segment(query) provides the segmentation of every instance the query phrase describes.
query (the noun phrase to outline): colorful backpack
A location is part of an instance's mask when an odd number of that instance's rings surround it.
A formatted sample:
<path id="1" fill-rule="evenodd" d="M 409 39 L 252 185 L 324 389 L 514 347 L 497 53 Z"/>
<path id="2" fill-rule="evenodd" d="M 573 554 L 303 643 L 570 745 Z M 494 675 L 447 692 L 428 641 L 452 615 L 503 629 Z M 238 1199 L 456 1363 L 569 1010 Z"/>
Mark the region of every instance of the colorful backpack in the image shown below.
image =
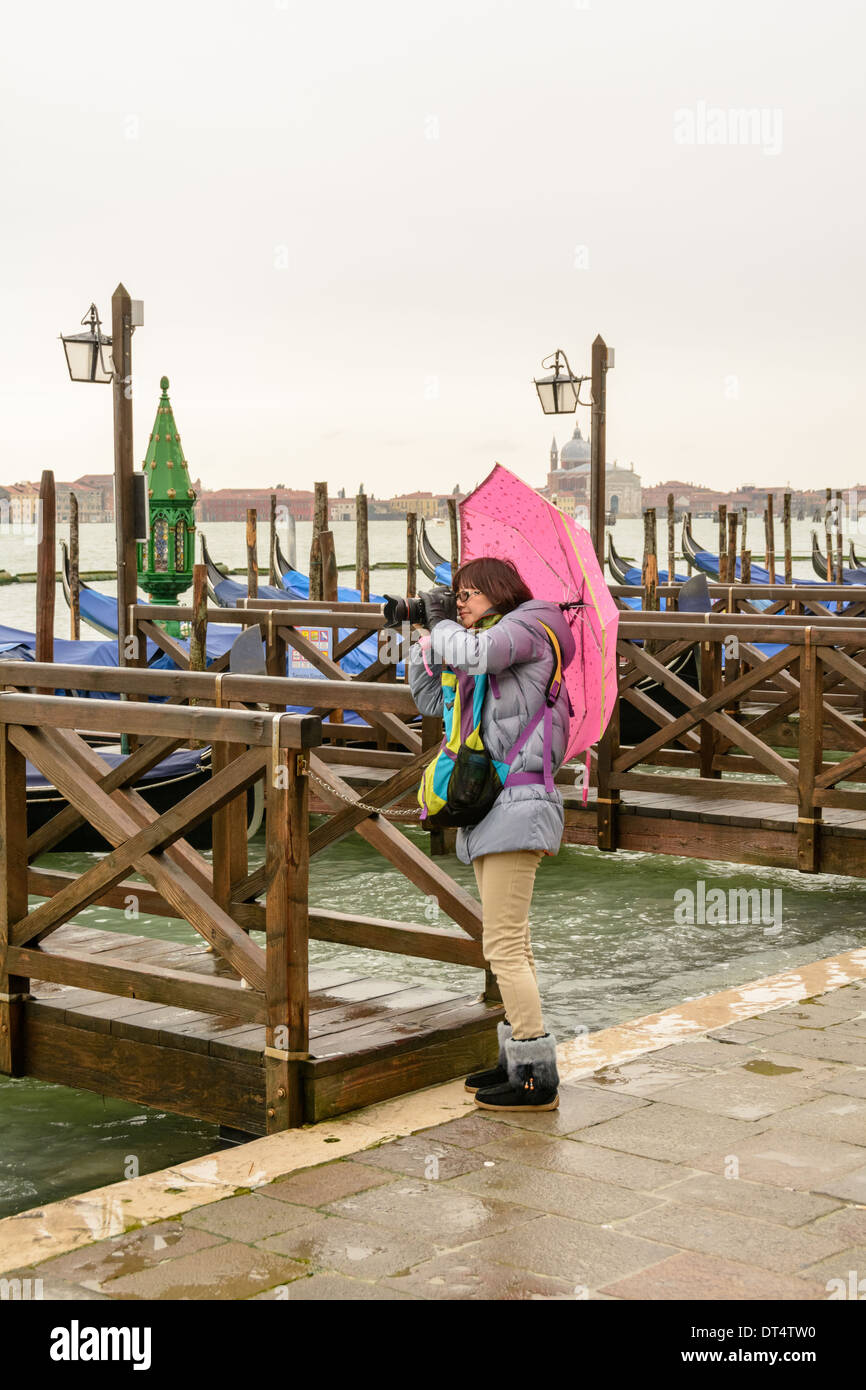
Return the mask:
<path id="1" fill-rule="evenodd" d="M 476 825 L 487 815 L 505 785 L 525 785 L 543 782 L 548 793 L 554 791 L 551 759 L 552 711 L 563 685 L 561 648 L 554 632 L 541 622 L 554 650 L 554 668 L 546 687 L 544 703 L 502 760 L 493 758 L 483 744 L 480 727 L 484 702 L 489 687 L 494 699 L 500 695 L 495 675 L 482 674 L 475 676 L 445 667 L 442 674 L 444 737 L 439 751 L 424 772 L 418 793 L 421 810 L 420 825 L 429 830 Z M 510 764 L 544 717 L 544 769 L 542 773 L 510 773 Z M 485 627 L 499 620 L 497 614 Z"/>

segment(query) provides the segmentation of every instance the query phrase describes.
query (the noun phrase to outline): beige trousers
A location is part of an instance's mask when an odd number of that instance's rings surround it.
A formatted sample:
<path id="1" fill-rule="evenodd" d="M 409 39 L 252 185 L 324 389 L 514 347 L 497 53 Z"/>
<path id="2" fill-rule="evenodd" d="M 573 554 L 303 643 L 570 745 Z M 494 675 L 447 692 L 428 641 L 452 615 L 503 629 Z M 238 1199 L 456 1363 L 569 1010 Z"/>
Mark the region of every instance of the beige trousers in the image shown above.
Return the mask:
<path id="1" fill-rule="evenodd" d="M 472 861 L 481 899 L 483 923 L 482 950 L 485 958 L 494 972 L 514 1039 L 538 1038 L 545 1033 L 530 938 L 529 911 L 537 868 L 543 856 L 543 851 L 528 850 L 487 854 Z"/>

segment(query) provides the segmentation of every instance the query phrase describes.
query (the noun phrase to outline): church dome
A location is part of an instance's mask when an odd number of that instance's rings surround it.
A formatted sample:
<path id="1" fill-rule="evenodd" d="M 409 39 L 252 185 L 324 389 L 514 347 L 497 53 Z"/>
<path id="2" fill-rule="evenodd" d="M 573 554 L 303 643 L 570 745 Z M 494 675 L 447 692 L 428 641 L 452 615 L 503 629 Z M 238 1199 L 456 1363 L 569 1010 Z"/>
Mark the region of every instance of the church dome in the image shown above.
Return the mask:
<path id="1" fill-rule="evenodd" d="M 590 442 L 582 437 L 579 424 L 576 425 L 572 439 L 560 450 L 560 467 L 569 469 L 590 464 L 591 450 Z"/>

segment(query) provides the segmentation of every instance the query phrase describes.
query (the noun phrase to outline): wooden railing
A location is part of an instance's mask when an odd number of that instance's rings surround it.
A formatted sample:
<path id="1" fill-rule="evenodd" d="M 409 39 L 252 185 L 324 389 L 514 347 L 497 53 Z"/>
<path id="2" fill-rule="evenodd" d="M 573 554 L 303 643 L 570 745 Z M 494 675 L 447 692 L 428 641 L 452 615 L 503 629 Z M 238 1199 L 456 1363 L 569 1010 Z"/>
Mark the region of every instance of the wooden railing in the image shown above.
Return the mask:
<path id="1" fill-rule="evenodd" d="M 21 1043 L 22 1011 L 31 977 L 266 1023 L 267 1130 L 300 1124 L 304 1108 L 295 1063 L 308 1055 L 308 937 L 483 968 L 480 905 L 419 847 L 368 806 L 387 808 L 416 786 L 427 754 L 400 716 L 415 712 L 409 689 L 352 681 L 351 704 L 398 742 L 413 741 L 388 779 L 366 794 L 366 808 L 326 758 L 318 716 L 281 713 L 285 705 L 347 706 L 345 681 L 246 676 L 227 673 L 100 668 L 0 661 L 0 808 L 0 1071 L 15 1074 Z M 45 953 L 39 943 L 91 903 L 120 906 L 132 892 L 142 912 L 184 918 L 231 968 L 232 979 L 213 979 L 112 958 L 111 966 L 73 951 Z M 308 906 L 309 858 L 355 831 L 456 923 L 456 931 Z M 191 742 L 213 745 L 212 777 L 160 816 L 130 785 L 179 746 Z M 78 875 L 32 866 L 31 860 L 59 843 L 83 820 L 95 826 L 112 850 Z M 25 758 L 58 788 L 68 805 L 27 837 Z M 246 790 L 261 777 L 266 785 L 266 861 L 250 872 L 246 850 Z M 83 735 L 139 735 L 140 747 L 113 769 Z M 212 865 L 183 837 L 209 817 L 214 829 Z M 311 773 L 332 816 L 311 832 L 309 826 Z M 120 694 L 119 700 L 42 696 L 22 692 L 41 687 Z M 264 948 L 250 938 L 252 929 L 266 932 Z M 490 972 L 486 974 L 488 998 L 498 998 Z M 44 896 L 46 901 L 29 910 L 28 895 Z M 228 708 L 232 704 L 265 704 L 267 709 Z M 124 879 L 134 868 L 146 883 Z"/>
<path id="2" fill-rule="evenodd" d="M 836 617 L 843 608 L 845 616 L 866 616 L 866 586 L 834 585 L 821 582 L 805 585 L 722 583 L 708 579 L 708 590 L 714 612 L 738 613 L 761 612 L 768 617 L 786 613 L 791 616 Z M 610 585 L 610 591 L 620 608 L 627 611 L 626 598 L 641 598 L 641 611 L 646 611 L 647 585 Z M 677 612 L 681 583 L 657 585 L 651 591 L 659 600 L 666 599 L 665 611 Z"/>
<path id="3" fill-rule="evenodd" d="M 797 813 L 798 866 L 809 873 L 819 868 L 817 832 L 825 807 L 866 810 L 866 791 L 844 786 L 866 770 L 866 730 L 862 715 L 866 684 L 866 619 L 841 617 L 809 624 L 799 617 L 712 614 L 699 621 L 685 614 L 624 614 L 618 634 L 619 702 L 598 751 L 598 845 L 605 850 L 615 849 L 622 793 L 628 790 L 796 805 Z M 654 731 L 631 747 L 620 746 L 623 704 L 631 704 L 657 725 Z M 669 669 L 672 661 L 693 645 L 700 652 L 700 690 L 695 689 Z M 648 677 L 677 700 L 681 712 L 667 710 L 639 689 Z M 780 727 L 796 729 L 796 742 L 784 753 Z M 758 643 L 780 646 L 773 654 L 759 649 Z M 844 755 L 834 762 L 824 758 L 829 750 Z M 664 773 L 638 770 L 648 766 L 665 767 Z"/>

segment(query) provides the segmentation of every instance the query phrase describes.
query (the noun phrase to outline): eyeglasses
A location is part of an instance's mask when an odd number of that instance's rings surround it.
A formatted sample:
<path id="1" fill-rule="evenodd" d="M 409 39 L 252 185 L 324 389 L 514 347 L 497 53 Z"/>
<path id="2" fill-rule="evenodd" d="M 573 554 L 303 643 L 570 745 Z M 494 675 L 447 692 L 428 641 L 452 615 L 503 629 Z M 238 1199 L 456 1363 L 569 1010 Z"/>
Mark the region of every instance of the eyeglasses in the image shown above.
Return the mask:
<path id="1" fill-rule="evenodd" d="M 456 598 L 458 602 L 465 604 L 471 596 L 478 595 L 482 591 L 475 589 L 462 589 L 456 592 Z"/>

